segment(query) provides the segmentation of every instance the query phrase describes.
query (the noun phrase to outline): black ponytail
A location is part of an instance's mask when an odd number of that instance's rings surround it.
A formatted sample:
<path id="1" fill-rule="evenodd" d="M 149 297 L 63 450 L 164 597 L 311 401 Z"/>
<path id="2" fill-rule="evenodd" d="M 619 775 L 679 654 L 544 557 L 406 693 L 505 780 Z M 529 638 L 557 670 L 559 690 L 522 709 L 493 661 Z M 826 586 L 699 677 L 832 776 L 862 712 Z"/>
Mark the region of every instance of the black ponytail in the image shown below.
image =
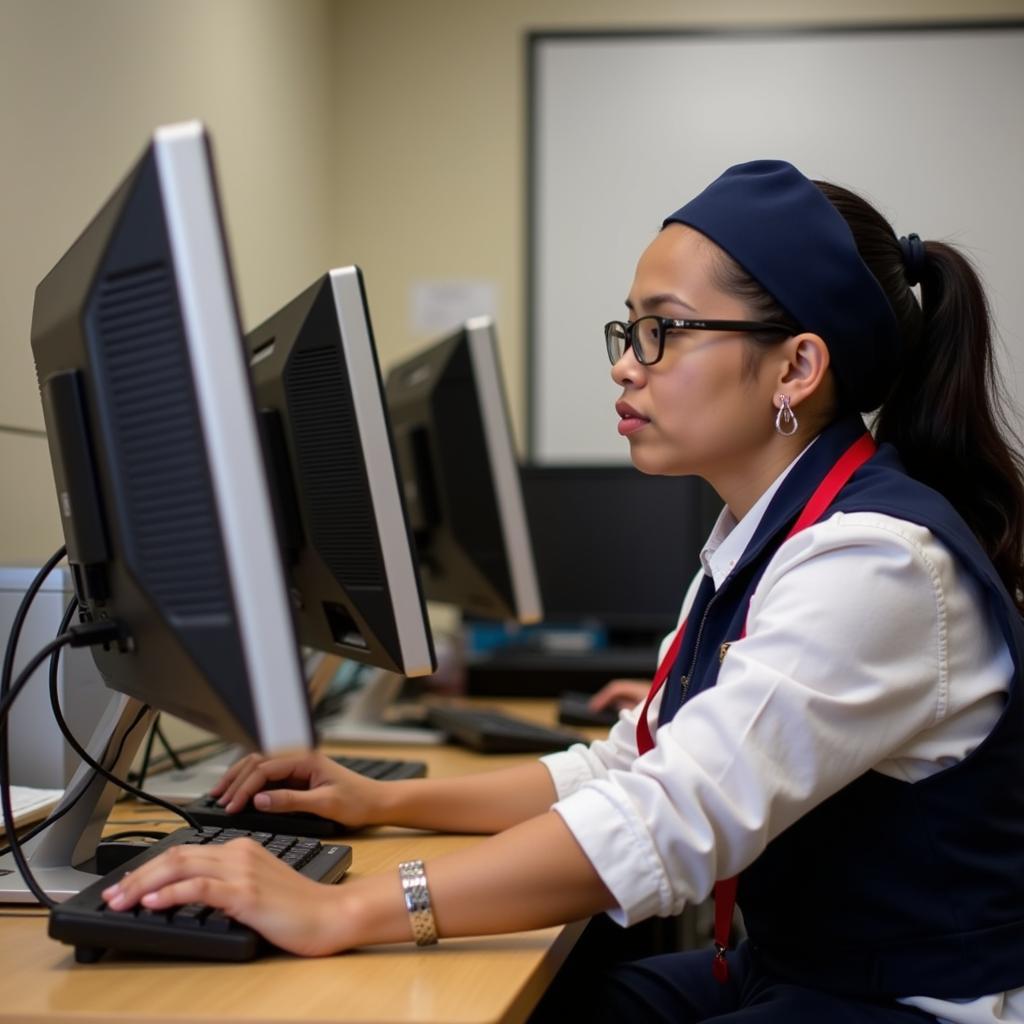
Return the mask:
<path id="1" fill-rule="evenodd" d="M 1005 395 L 994 358 L 988 306 L 979 277 L 967 259 L 948 244 L 926 240 L 920 282 L 920 307 L 908 282 L 901 245 L 886 220 L 863 199 L 836 185 L 816 183 L 849 224 L 862 258 L 880 282 L 896 314 L 904 341 L 902 357 L 892 368 L 892 382 L 875 423 L 876 439 L 894 444 L 911 475 L 942 493 L 954 506 L 978 538 L 1018 606 L 1024 612 L 1024 489 L 1019 440 L 1005 413 Z"/>
<path id="2" fill-rule="evenodd" d="M 904 249 L 887 220 L 864 199 L 840 186 L 818 181 L 817 186 L 848 223 L 862 259 L 877 278 L 895 313 L 903 340 L 902 353 L 885 370 L 890 376 L 889 388 L 875 421 L 876 439 L 894 444 L 910 474 L 945 495 L 972 529 L 1020 610 L 1024 613 L 1024 465 L 1020 452 L 1020 442 L 1005 413 L 1006 399 L 994 358 L 988 306 L 979 277 L 967 259 L 947 243 L 924 241 L 923 260 L 914 240 L 912 269 L 920 278 L 920 305 L 908 280 Z M 770 293 L 720 249 L 713 270 L 717 286 L 745 301 L 754 319 L 796 325 Z M 762 352 L 784 340 L 776 333 L 751 334 L 746 369 L 753 373 Z M 844 406 L 841 382 L 836 382 L 840 413 Z"/>

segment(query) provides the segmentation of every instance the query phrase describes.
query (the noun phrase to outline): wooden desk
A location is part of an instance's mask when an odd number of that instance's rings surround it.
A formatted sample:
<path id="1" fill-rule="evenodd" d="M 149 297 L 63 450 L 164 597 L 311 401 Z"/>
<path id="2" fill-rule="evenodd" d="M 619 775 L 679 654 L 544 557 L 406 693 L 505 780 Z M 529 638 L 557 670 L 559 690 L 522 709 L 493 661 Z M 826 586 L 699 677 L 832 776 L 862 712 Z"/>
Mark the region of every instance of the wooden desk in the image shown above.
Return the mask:
<path id="1" fill-rule="evenodd" d="M 67 1021 L 77 1024 L 109 1024 L 113 1022 L 283 1022 L 331 1022 L 447 1024 L 525 1020 L 581 933 L 583 923 L 533 932 L 474 939 L 449 939 L 422 951 L 411 945 L 379 947 L 313 961 L 276 954 L 248 964 L 179 963 L 109 956 L 95 965 L 76 965 L 72 948 L 47 939 L 45 915 L 38 910 L 0 909 L 0 1022 Z M 479 841 L 479 837 L 424 834 L 413 830 L 383 829 L 348 838 L 355 851 L 351 877 L 393 868 L 399 861 L 416 857 L 427 858 Z M 483 757 L 458 748 L 366 747 L 367 754 L 423 759 L 434 776 L 455 775 L 523 760 L 522 756 Z M 531 717 L 552 722 L 550 704 L 531 702 L 523 708 Z M 153 818 L 152 808 L 137 812 L 119 804 L 119 827 L 138 815 Z"/>

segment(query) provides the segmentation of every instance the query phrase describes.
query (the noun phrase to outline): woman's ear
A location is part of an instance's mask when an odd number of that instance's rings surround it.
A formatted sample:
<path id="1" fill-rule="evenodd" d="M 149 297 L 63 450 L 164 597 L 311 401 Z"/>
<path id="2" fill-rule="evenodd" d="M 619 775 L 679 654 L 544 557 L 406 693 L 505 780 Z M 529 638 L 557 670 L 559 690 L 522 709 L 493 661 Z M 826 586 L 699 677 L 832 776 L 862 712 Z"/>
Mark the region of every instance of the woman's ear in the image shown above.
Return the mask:
<path id="1" fill-rule="evenodd" d="M 791 404 L 795 407 L 822 390 L 830 364 L 830 355 L 822 338 L 817 334 L 805 332 L 788 339 L 781 347 L 782 362 L 778 369 L 777 387 L 789 395 Z"/>

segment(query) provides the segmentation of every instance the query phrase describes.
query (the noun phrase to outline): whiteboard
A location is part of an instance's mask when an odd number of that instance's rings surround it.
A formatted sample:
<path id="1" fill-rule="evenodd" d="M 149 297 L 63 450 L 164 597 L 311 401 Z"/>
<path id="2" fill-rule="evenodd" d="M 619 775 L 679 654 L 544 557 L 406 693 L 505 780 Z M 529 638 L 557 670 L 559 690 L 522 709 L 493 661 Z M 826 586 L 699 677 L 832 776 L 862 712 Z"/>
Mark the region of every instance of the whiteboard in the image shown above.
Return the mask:
<path id="1" fill-rule="evenodd" d="M 619 392 L 610 379 L 602 332 L 605 321 L 622 318 L 637 258 L 666 217 L 732 164 L 756 158 L 787 158 L 809 176 L 848 186 L 877 205 L 899 233 L 950 241 L 964 248 L 982 274 L 993 307 L 1001 369 L 1015 410 L 1024 409 L 1024 259 L 1024 22 L 992 26 L 702 33 L 538 34 L 530 38 L 528 193 L 529 455 L 537 462 L 602 462 L 628 459 L 628 446 L 615 431 L 614 401 Z"/>

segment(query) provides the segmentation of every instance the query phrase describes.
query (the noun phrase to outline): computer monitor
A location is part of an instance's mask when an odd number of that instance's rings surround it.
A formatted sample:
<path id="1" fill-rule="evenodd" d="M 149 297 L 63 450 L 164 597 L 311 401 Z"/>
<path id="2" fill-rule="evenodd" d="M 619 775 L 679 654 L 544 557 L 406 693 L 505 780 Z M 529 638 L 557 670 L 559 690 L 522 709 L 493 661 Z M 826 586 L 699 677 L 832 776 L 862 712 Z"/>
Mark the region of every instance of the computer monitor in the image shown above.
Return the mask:
<path id="1" fill-rule="evenodd" d="M 542 618 L 542 605 L 496 347 L 494 324 L 490 317 L 479 317 L 392 368 L 387 375 L 386 390 L 401 470 L 402 483 L 419 554 L 420 568 L 428 599 L 457 605 L 467 615 L 532 623 Z"/>
<path id="2" fill-rule="evenodd" d="M 404 497 L 416 544 L 421 578 L 427 598 L 455 606 L 467 615 L 535 624 L 542 616 L 540 594 L 497 353 L 493 320 L 480 316 L 389 370 L 385 387 Z M 344 711 L 319 725 L 323 737 L 342 742 L 441 742 L 445 736 L 437 731 L 398 726 L 385 720 L 402 680 L 377 676 L 352 696 Z"/>
<path id="3" fill-rule="evenodd" d="M 357 266 L 332 269 L 246 336 L 255 391 L 294 596 L 293 608 L 302 644 L 413 677 L 434 672 L 436 660 L 396 467 L 389 423 L 362 278 Z"/>
<path id="4" fill-rule="evenodd" d="M 675 627 L 686 588 L 699 566 L 699 553 L 723 505 L 711 487 L 697 476 L 648 476 L 629 464 L 524 464 L 521 478 L 530 529 L 536 555 L 546 624 L 597 626 L 612 647 L 654 644 Z"/>
<path id="5" fill-rule="evenodd" d="M 36 290 L 31 337 L 68 557 L 83 621 L 113 620 L 123 627 L 123 641 L 92 649 L 100 674 L 114 696 L 89 745 L 90 753 L 123 778 L 148 722 L 143 707 L 167 711 L 232 740 L 273 753 L 309 748 L 314 739 L 282 557 L 261 446 L 207 135 L 197 122 L 160 128 L 121 185 Z M 72 809 L 27 850 L 42 887 L 61 900 L 94 879 L 85 871 L 117 791 L 86 768 L 73 777 L 63 803 Z M 0 899 L 30 899 L 11 873 L 0 879 Z"/>
<path id="6" fill-rule="evenodd" d="M 699 553 L 723 504 L 711 487 L 697 477 L 647 476 L 628 463 L 582 464 L 523 464 L 521 478 L 545 612 L 544 624 L 533 630 L 496 629 L 483 621 L 470 624 L 465 681 L 467 693 L 491 696 L 552 696 L 566 690 L 594 692 L 613 678 L 651 678 L 660 640 L 675 627 L 686 588 L 699 566 Z"/>

